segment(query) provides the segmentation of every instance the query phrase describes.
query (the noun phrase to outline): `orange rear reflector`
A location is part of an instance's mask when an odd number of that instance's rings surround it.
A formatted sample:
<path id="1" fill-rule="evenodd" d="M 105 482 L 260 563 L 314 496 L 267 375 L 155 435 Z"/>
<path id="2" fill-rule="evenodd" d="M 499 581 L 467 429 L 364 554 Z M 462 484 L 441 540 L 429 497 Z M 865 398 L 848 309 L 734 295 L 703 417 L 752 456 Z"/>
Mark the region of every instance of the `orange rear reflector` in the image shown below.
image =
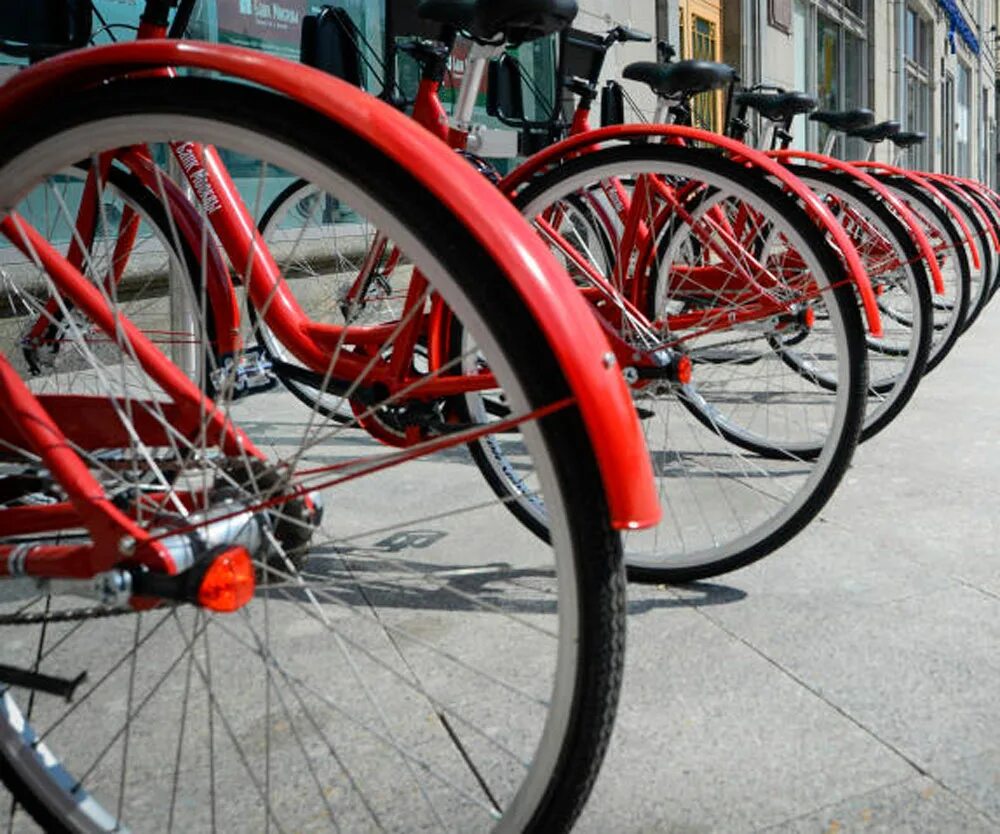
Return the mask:
<path id="1" fill-rule="evenodd" d="M 255 588 L 255 575 L 253 563 L 247 550 L 242 547 L 233 547 L 216 556 L 202 578 L 198 589 L 197 600 L 201 606 L 216 612 L 227 613 L 239 610 L 252 598 Z"/>
<path id="2" fill-rule="evenodd" d="M 677 381 L 681 384 L 686 385 L 691 382 L 693 374 L 693 365 L 692 361 L 688 355 L 682 355 L 676 358 L 676 373 Z"/>

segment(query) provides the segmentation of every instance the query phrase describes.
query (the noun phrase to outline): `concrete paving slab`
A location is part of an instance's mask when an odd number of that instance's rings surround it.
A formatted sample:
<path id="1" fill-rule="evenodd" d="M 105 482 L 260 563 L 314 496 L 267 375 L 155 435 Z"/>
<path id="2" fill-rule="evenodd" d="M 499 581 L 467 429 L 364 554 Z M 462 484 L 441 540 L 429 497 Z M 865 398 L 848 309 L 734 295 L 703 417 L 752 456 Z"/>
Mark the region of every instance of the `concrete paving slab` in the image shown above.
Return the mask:
<path id="1" fill-rule="evenodd" d="M 935 832 L 1000 831 L 1000 515 L 993 510 L 1000 492 L 1000 400 L 994 383 L 1000 346 L 1000 307 L 993 305 L 942 366 L 925 380 L 907 411 L 883 433 L 861 448 L 843 483 L 818 520 L 783 550 L 740 572 L 686 589 L 632 588 L 628 667 L 618 726 L 607 762 L 578 828 L 588 832 Z"/>
<path id="2" fill-rule="evenodd" d="M 775 669 L 767 659 L 755 653 L 694 610 L 659 609 L 631 617 L 629 638 L 631 651 L 613 745 L 593 799 L 580 826 L 580 831 L 743 831 L 774 822 L 832 796 L 845 796 L 909 776 L 910 767 L 809 691 Z M 828 765 L 833 759 L 844 765 L 835 772 Z M 722 605 L 701 607 L 702 612 L 721 610 Z"/>
<path id="3" fill-rule="evenodd" d="M 770 834 L 866 834 L 939 834 L 943 832 L 962 832 L 966 834 L 985 834 L 996 830 L 995 824 L 953 794 L 928 778 L 916 778 L 900 784 L 890 785 L 820 810 L 805 817 L 765 829 Z"/>
<path id="4" fill-rule="evenodd" d="M 961 757 L 951 761 L 939 761 L 935 763 L 935 772 L 954 793 L 970 803 L 995 820 L 1000 819 L 1000 747 L 972 756 Z"/>

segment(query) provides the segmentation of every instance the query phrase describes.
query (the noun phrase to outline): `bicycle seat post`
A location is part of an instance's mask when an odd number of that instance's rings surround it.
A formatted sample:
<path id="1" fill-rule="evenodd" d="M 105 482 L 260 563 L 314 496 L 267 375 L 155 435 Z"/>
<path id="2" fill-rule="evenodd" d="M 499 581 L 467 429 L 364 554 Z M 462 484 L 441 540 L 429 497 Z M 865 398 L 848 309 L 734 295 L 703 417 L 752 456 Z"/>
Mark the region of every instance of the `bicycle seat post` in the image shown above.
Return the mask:
<path id="1" fill-rule="evenodd" d="M 837 132 L 833 128 L 829 128 L 822 152 L 822 155 L 827 156 L 832 156 L 837 138 Z"/>
<path id="2" fill-rule="evenodd" d="M 901 166 L 904 161 L 907 152 L 912 148 L 923 144 L 926 140 L 926 134 L 919 132 L 901 132 L 889 137 L 889 140 L 894 144 L 896 149 L 894 154 L 893 163 L 897 167 Z"/>
<path id="3" fill-rule="evenodd" d="M 774 142 L 776 127 L 775 123 L 769 120 L 765 120 L 765 126 L 761 133 L 761 137 L 757 149 L 764 153 L 771 150 Z"/>
<path id="4" fill-rule="evenodd" d="M 456 99 L 454 119 L 456 129 L 469 134 L 471 138 L 474 127 L 473 117 L 476 100 L 489 60 L 503 53 L 503 44 L 482 43 L 474 40 L 471 46 Z M 470 147 L 469 150 L 477 150 Z"/>

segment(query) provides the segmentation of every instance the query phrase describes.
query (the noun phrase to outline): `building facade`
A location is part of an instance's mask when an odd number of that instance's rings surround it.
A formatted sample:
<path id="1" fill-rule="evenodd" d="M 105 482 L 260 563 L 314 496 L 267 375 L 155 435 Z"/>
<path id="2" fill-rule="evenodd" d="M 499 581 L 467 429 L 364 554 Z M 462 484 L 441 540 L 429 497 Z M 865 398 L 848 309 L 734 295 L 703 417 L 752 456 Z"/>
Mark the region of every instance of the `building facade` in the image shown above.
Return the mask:
<path id="1" fill-rule="evenodd" d="M 725 3 L 725 57 L 739 66 L 745 84 L 762 83 L 815 93 L 825 109 L 870 107 L 878 120 L 895 119 L 907 130 L 925 132 L 930 139 L 909 160 L 915 166 L 961 174 L 996 183 L 997 77 L 997 0 L 731 0 Z M 796 146 L 819 150 L 825 138 L 818 125 L 801 119 L 795 128 Z M 855 157 L 866 150 L 859 144 L 846 145 L 841 139 L 837 150 Z M 877 158 L 887 161 L 892 153 L 888 145 L 877 149 Z"/>
<path id="2" fill-rule="evenodd" d="M 870 107 L 879 119 L 897 119 L 905 130 L 925 131 L 931 139 L 913 154 L 913 165 L 973 176 L 996 183 L 997 129 L 997 55 L 1000 0 L 581 0 L 575 27 L 598 33 L 620 23 L 644 31 L 675 46 L 680 56 L 726 61 L 738 67 L 745 86 L 760 83 L 815 93 L 824 108 Z M 302 17 L 319 7 L 324 0 L 203 0 L 197 6 L 194 35 L 210 40 L 253 47 L 290 57 L 296 56 Z M 413 17 L 413 1 L 325 0 L 347 8 L 370 43 L 381 52 L 393 18 Z M 93 0 L 103 22 L 120 34 L 136 21 L 143 0 Z M 635 60 L 655 60 L 653 43 L 630 43 L 613 47 L 604 66 L 604 77 L 620 79 L 624 66 Z M 533 54 L 525 56 L 540 81 L 553 75 L 554 43 L 529 44 Z M 721 95 L 696 102 L 696 118 L 707 127 L 719 128 L 723 119 Z M 796 146 L 820 150 L 826 137 L 818 125 L 800 119 L 795 128 Z M 625 86 L 641 118 L 651 117 L 656 105 L 650 90 L 628 81 Z M 837 151 L 855 157 L 866 151 L 860 143 L 839 141 Z M 889 158 L 889 148 L 878 148 L 879 159 Z M 453 86 L 460 77 L 460 70 L 448 79 Z M 377 79 L 369 79 L 369 89 L 377 87 Z"/>

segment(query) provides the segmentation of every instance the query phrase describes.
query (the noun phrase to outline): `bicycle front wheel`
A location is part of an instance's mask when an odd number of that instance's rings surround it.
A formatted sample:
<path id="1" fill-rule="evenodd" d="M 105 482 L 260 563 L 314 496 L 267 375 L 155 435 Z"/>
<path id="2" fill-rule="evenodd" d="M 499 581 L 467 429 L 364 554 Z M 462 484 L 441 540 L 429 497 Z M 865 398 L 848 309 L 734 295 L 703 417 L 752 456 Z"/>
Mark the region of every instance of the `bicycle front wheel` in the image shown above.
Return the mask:
<path id="1" fill-rule="evenodd" d="M 12 827 L 26 827 L 25 810 L 48 830 L 343 830 L 555 831 L 570 828 L 591 787 L 608 741 L 623 665 L 624 587 L 619 538 L 609 529 L 607 501 L 579 412 L 565 402 L 569 389 L 536 321 L 527 315 L 505 273 L 487 255 L 466 223 L 419 189 L 407 171 L 301 105 L 259 89 L 200 78 L 126 80 L 76 94 L 0 133 L 0 191 L 14 229 L 1 248 L 22 269 L 3 272 L 4 296 L 17 299 L 0 326 L 0 349 L 34 391 L 99 410 L 106 424 L 77 440 L 76 452 L 115 505 L 148 531 L 188 530 L 191 547 L 251 529 L 258 593 L 238 614 L 224 615 L 187 605 L 142 611 L 100 606 L 30 581 L 5 581 L 0 613 L 2 664 L 65 680 L 87 673 L 72 703 L 4 683 L 0 697 L 0 774 L 15 798 Z M 493 497 L 459 443 L 467 426 L 396 455 L 273 388 L 249 395 L 232 381 L 240 356 L 217 386 L 213 405 L 247 433 L 261 456 L 223 450 L 210 426 L 210 401 L 181 420 L 157 380 L 158 365 L 141 362 L 124 329 L 103 329 L 80 313 L 33 246 L 21 246 L 34 219 L 32 195 L 51 193 L 68 165 L 141 145 L 161 161 L 172 141 L 213 145 L 231 168 L 252 208 L 295 178 L 304 178 L 386 231 L 430 284 L 470 331 L 516 416 L 548 512 L 551 546 L 523 532 Z M 33 503 L 60 505 L 60 488 L 27 447 L 4 445 L 0 476 L 9 486 L 31 478 Z M 53 362 L 32 368 L 21 350 L 23 331 L 50 304 L 67 315 Z M 113 313 L 131 316 L 132 298 L 92 275 Z M 71 521 L 29 539 L 88 542 L 86 530 Z M 188 335 L 198 356 L 210 356 L 209 327 L 202 318 Z M 204 188 L 193 197 L 203 221 L 220 205 Z M 68 202 L 55 229 L 73 228 L 75 218 Z M 412 385 L 415 400 L 436 378 L 429 374 Z M 7 489 L 0 510 L 28 499 Z M 390 337 L 372 351 L 373 361 L 393 351 Z M 400 403 L 375 399 L 369 408 L 389 412 Z M 206 163 L 191 150 L 190 166 Z"/>

